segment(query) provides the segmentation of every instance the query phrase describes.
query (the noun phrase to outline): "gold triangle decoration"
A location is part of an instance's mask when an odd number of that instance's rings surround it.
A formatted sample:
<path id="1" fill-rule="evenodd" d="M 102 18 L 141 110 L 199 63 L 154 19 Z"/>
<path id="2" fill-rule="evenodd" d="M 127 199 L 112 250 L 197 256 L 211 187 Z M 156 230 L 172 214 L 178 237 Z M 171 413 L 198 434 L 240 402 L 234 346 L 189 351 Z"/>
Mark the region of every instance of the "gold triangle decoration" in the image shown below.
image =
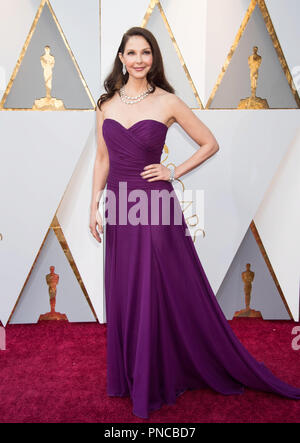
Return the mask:
<path id="1" fill-rule="evenodd" d="M 143 19 L 141 27 L 146 27 L 150 17 L 153 12 L 154 8 L 157 6 L 167 30 L 171 40 L 175 48 L 177 55 L 192 89 L 196 99 L 199 105 L 199 108 L 190 108 L 193 109 L 204 109 L 203 105 L 197 91 L 187 67 L 184 61 L 183 57 L 181 53 L 166 16 L 159 0 L 150 0 L 150 3 L 148 7 L 145 15 Z"/>
<path id="2" fill-rule="evenodd" d="M 24 45 L 6 89 L 0 103 L 0 110 L 17 110 L 21 111 L 44 110 L 54 110 L 55 108 L 58 110 L 64 110 L 63 104 L 61 100 L 57 100 L 57 102 L 53 99 L 51 103 L 52 107 L 48 109 L 44 106 L 44 108 L 38 109 L 38 107 L 28 108 L 4 108 L 4 105 L 9 94 L 15 79 L 17 75 L 29 45 L 37 26 L 39 19 L 46 4 L 49 9 L 63 41 L 65 45 L 77 71 L 84 88 L 91 103 L 91 109 L 86 109 L 75 108 L 77 109 L 67 108 L 66 110 L 86 111 L 95 110 L 96 108 L 96 104 L 84 78 L 76 61 L 75 57 L 65 36 L 61 26 L 58 20 L 50 3 L 50 0 L 41 0 L 39 7 Z M 46 49 L 45 51 L 44 57 L 46 57 Z M 47 57 L 51 57 L 50 53 Z"/>
<path id="3" fill-rule="evenodd" d="M 199 217 L 196 213 L 194 214 L 189 216 L 185 216 L 185 220 L 188 226 L 194 228 L 198 225 L 199 221 Z M 187 201 L 183 200 L 179 200 L 179 203 L 182 204 L 181 208 L 183 213 L 191 206 L 193 202 L 191 200 Z M 198 228 L 194 231 L 193 242 L 195 243 L 197 235 L 197 231 L 201 231 L 203 239 L 205 236 L 205 232 L 203 228 Z M 164 147 L 163 152 L 166 153 L 166 157 L 161 161 L 162 164 L 165 163 L 168 158 L 169 154 L 169 149 L 167 145 L 165 143 Z M 185 188 L 184 182 L 180 179 L 176 179 L 176 181 L 180 184 L 182 188 L 182 192 L 184 192 Z M 176 167 L 176 165 L 172 162 L 169 163 L 164 165 L 167 167 L 171 166 Z"/>
<path id="4" fill-rule="evenodd" d="M 83 292 L 92 312 L 96 320 L 97 321 L 98 321 L 97 316 L 90 299 L 79 272 L 74 259 L 72 255 L 61 227 L 57 218 L 56 215 L 55 215 L 53 220 L 51 224 L 51 228 L 52 228 L 67 258 L 74 273 Z"/>
<path id="5" fill-rule="evenodd" d="M 294 319 L 284 295 L 274 270 L 272 266 L 269 258 L 265 249 L 261 238 L 255 224 L 253 219 L 250 225 L 250 228 L 259 248 L 265 262 L 270 273 L 272 277 L 276 287 L 285 307 L 287 312 L 291 319 L 291 320 L 295 320 Z"/>
<path id="6" fill-rule="evenodd" d="M 79 272 L 64 235 L 61 227 L 55 214 L 50 226 L 48 229 L 41 246 L 36 257 L 28 275 L 26 279 L 11 313 L 7 323 L 9 323 L 14 313 L 20 299 L 22 295 L 24 289 L 31 275 L 35 265 L 39 257 L 45 242 L 51 228 L 53 230 L 64 252 L 75 275 L 83 293 L 92 312 L 95 318 L 96 322 L 99 322 L 95 311 Z"/>
<path id="7" fill-rule="evenodd" d="M 210 109 L 213 100 L 225 74 L 241 39 L 249 21 L 257 5 L 259 6 L 262 15 L 268 32 L 272 40 L 275 49 L 278 56 L 279 60 L 288 82 L 297 104 L 300 109 L 300 98 L 296 88 L 294 84 L 292 76 L 287 63 L 282 49 L 278 38 L 273 25 L 266 5 L 264 0 L 251 0 L 250 4 L 237 34 L 234 42 L 231 48 L 223 66 L 213 90 L 205 107 L 205 109 Z"/>

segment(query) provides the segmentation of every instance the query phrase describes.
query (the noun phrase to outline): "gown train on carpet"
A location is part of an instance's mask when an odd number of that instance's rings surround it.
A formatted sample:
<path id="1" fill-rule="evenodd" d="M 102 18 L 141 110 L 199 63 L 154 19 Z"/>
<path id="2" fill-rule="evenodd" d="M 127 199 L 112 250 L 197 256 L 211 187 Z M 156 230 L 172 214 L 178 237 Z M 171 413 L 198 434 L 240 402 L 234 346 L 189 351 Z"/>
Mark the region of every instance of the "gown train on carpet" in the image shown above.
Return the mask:
<path id="1" fill-rule="evenodd" d="M 176 397 L 188 389 L 210 388 L 224 395 L 242 394 L 245 387 L 277 394 L 292 399 L 300 399 L 300 388 L 293 387 L 277 378 L 262 362 L 258 362 L 241 343 L 232 330 L 219 305 L 204 271 L 190 235 L 186 235 L 188 229 L 182 212 L 182 224 L 175 224 L 172 216 L 169 224 L 162 224 L 162 206 L 157 209 L 159 224 L 122 224 L 119 217 L 122 210 L 129 217 L 139 200 L 141 211 L 148 209 L 147 221 L 150 221 L 151 201 L 151 191 L 155 190 L 170 193 L 173 189 L 172 183 L 162 180 L 150 182 L 140 176 L 145 165 L 159 163 L 168 129 L 164 123 L 150 119 L 141 120 L 127 129 L 116 120 L 107 118 L 103 122 L 103 135 L 109 152 L 110 166 L 106 189 L 113 191 L 116 198 L 106 202 L 106 212 L 112 208 L 111 203 L 115 204 L 116 216 L 115 224 L 107 221 L 105 228 L 106 251 L 105 258 L 105 289 L 107 324 L 107 395 L 112 396 L 130 396 L 133 404 L 133 413 L 140 418 L 149 418 L 149 413 L 160 408 L 164 404 L 174 404 Z M 171 215 L 175 205 L 180 206 L 177 198 L 171 201 Z M 139 197 L 139 189 L 148 197 L 147 201 Z"/>

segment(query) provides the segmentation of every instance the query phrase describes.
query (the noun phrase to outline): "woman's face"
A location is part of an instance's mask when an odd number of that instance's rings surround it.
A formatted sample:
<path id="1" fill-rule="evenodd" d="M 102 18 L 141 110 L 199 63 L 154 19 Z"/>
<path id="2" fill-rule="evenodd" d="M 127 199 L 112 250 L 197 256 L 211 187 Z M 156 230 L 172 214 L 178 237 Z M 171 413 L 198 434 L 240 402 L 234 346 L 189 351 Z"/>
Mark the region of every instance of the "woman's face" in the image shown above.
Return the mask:
<path id="1" fill-rule="evenodd" d="M 152 50 L 149 44 L 145 38 L 141 36 L 131 36 L 126 43 L 123 56 L 120 52 L 119 56 L 121 60 L 126 66 L 126 68 L 129 74 L 136 78 L 141 78 L 145 77 L 150 69 L 153 62 Z"/>

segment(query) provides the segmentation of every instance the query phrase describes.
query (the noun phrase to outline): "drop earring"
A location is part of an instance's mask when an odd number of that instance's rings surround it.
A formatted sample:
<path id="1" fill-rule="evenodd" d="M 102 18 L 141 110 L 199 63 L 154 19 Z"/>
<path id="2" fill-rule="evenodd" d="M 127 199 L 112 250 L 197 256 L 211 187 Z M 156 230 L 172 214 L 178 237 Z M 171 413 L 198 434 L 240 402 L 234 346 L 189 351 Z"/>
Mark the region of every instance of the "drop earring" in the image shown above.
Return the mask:
<path id="1" fill-rule="evenodd" d="M 127 71 L 126 72 L 126 67 L 124 63 L 123 64 L 123 68 L 122 69 L 123 75 L 125 75 Z"/>

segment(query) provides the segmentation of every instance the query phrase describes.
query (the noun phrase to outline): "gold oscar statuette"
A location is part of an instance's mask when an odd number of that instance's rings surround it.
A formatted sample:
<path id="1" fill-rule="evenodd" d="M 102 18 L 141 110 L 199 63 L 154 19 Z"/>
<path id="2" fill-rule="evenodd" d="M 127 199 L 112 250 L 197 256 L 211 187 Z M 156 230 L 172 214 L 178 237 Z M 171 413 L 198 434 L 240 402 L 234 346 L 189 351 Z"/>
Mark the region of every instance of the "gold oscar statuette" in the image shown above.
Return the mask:
<path id="1" fill-rule="evenodd" d="M 53 70 L 55 62 L 54 56 L 50 54 L 50 47 L 45 45 L 45 50 L 44 54 L 40 57 L 41 63 L 44 73 L 44 78 L 46 90 L 46 97 L 35 100 L 34 104 L 32 108 L 34 110 L 65 110 L 64 104 L 62 100 L 57 99 L 51 96 L 52 82 L 53 74 Z"/>
<path id="2" fill-rule="evenodd" d="M 54 272 L 55 268 L 54 266 L 50 266 L 50 273 L 46 275 L 46 282 L 48 286 L 50 301 L 50 307 L 51 311 L 45 314 L 40 315 L 39 319 L 39 323 L 40 321 L 59 320 L 63 320 L 68 321 L 67 316 L 58 312 L 55 311 L 56 301 L 56 295 L 57 291 L 56 288 L 59 281 L 59 275 Z"/>
<path id="3" fill-rule="evenodd" d="M 251 97 L 246 98 L 241 100 L 239 104 L 238 109 L 270 109 L 267 100 L 260 98 L 256 96 L 257 85 L 260 66 L 262 62 L 262 57 L 258 53 L 258 47 L 254 45 L 253 50 L 253 54 L 248 58 L 248 62 L 250 70 L 251 90 Z"/>
<path id="4" fill-rule="evenodd" d="M 246 264 L 246 271 L 244 271 L 241 275 L 244 285 L 245 303 L 246 307 L 243 309 L 239 311 L 235 312 L 234 317 L 243 317 L 262 318 L 262 317 L 261 313 L 250 308 L 250 304 L 252 287 L 252 283 L 254 279 L 255 275 L 255 273 L 254 272 L 250 270 L 250 263 Z"/>

